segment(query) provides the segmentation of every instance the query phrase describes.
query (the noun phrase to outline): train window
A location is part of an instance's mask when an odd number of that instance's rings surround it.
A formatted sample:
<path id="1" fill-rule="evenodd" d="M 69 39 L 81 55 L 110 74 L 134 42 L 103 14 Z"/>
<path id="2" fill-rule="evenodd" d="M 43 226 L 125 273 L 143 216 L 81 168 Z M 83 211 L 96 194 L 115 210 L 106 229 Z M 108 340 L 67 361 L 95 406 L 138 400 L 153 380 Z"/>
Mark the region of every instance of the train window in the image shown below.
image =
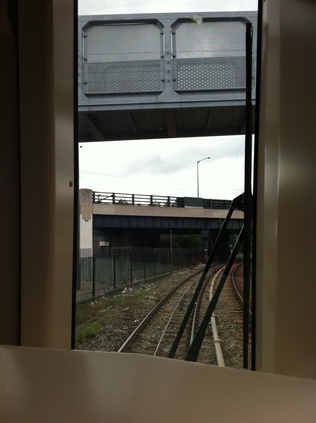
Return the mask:
<path id="1" fill-rule="evenodd" d="M 79 171 L 77 268 L 75 286 L 75 317 L 73 346 L 77 349 L 141 353 L 213 364 L 248 368 L 252 366 L 254 357 L 252 343 L 254 336 L 252 290 L 252 227 L 254 219 L 252 200 L 254 179 L 257 45 L 257 1 L 188 1 L 178 4 L 165 1 L 97 0 L 78 0 L 78 102 L 77 128 Z"/>

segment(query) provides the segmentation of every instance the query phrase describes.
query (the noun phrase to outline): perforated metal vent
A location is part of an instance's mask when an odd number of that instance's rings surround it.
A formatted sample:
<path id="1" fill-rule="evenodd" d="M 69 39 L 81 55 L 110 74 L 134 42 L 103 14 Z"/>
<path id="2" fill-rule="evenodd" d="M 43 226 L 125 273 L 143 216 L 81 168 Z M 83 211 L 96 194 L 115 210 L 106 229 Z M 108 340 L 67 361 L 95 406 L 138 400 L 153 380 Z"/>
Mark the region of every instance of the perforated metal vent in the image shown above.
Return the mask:
<path id="1" fill-rule="evenodd" d="M 135 68 L 134 67 L 126 68 L 110 68 L 104 76 L 105 92 L 145 92 L 156 91 L 160 90 L 160 71 L 159 67 L 144 66 Z"/>
<path id="2" fill-rule="evenodd" d="M 195 63 L 186 63 L 178 62 L 177 73 L 177 90 L 189 91 L 196 90 L 212 90 L 235 89 L 245 88 L 245 82 L 244 61 L 238 59 L 238 62 L 230 61 L 231 62 L 221 60 L 212 63 L 210 58 L 208 63 L 201 63 L 201 60 Z"/>
<path id="3" fill-rule="evenodd" d="M 100 64 L 93 63 L 88 65 L 88 72 L 86 76 L 85 93 L 90 94 L 95 94 L 100 93 L 104 94 L 127 93 L 157 92 L 162 90 L 160 74 L 160 63 L 156 61 L 155 64 L 140 63 L 136 66 L 131 64 L 125 65 L 113 63 L 109 64 L 100 63 Z"/>

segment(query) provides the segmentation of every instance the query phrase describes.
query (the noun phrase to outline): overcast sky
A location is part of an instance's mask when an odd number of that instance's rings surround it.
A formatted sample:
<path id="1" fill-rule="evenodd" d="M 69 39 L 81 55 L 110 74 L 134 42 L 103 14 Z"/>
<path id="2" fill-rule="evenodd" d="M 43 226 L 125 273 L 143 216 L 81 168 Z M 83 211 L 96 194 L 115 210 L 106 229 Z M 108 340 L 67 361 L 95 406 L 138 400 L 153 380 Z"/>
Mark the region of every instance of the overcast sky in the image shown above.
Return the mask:
<path id="1" fill-rule="evenodd" d="M 250 11 L 257 10 L 258 0 L 78 0 L 78 11 L 79 15 L 104 14 L 138 13 L 152 13 L 175 12 L 201 12 L 224 11 Z"/>
<path id="2" fill-rule="evenodd" d="M 180 196 L 197 196 L 197 161 L 209 156 L 210 159 L 202 161 L 199 165 L 199 185 L 200 197 L 208 198 L 231 199 L 243 192 L 244 154 L 244 136 L 234 137 L 215 137 L 129 141 L 82 143 L 79 149 L 80 188 L 89 188 L 95 191 L 126 193 Z M 235 11 L 239 10 L 250 11 L 257 9 L 257 0 L 175 0 L 171 1 L 155 0 L 79 0 L 78 5 L 79 15 L 136 13 L 191 12 L 216 11 Z"/>

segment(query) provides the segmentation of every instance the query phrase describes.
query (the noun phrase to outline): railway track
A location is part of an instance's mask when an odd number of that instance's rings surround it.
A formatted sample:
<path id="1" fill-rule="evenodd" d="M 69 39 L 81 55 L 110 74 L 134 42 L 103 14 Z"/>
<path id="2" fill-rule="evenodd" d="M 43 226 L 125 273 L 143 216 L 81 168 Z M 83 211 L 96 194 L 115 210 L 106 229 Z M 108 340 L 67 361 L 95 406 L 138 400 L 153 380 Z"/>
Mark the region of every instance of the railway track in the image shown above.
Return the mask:
<path id="1" fill-rule="evenodd" d="M 188 320 L 174 356 L 172 354 L 172 349 L 179 334 L 179 326 L 188 303 L 187 299 L 191 297 L 191 303 L 195 305 L 197 301 L 196 292 L 192 302 L 192 293 L 199 279 L 199 285 L 206 271 L 198 267 L 176 273 L 171 277 L 135 291 L 128 291 L 109 303 L 104 299 L 94 303 L 83 305 L 82 314 L 91 316 L 90 322 L 99 322 L 100 328 L 96 336 L 87 339 L 79 344 L 79 349 L 90 350 L 130 352 L 187 360 L 187 350 L 192 340 L 192 336 L 196 338 L 206 308 L 210 306 L 210 288 L 213 283 L 213 293 L 221 282 L 223 271 L 219 272 L 218 267 L 213 267 L 207 272 L 207 276 L 216 275 L 205 286 L 198 309 L 190 311 Z M 215 352 L 219 347 L 223 350 L 224 363 L 226 367 L 243 368 L 243 312 L 240 305 L 237 301 L 231 283 L 232 273 L 237 264 L 233 264 L 232 271 L 227 278 L 206 330 L 196 362 L 207 364 L 221 365 Z M 177 295 L 178 301 L 169 290 L 177 284 L 182 286 Z M 235 272 L 237 282 L 242 276 L 242 268 Z M 196 276 L 196 281 L 186 277 L 194 272 Z M 192 329 L 193 314 L 196 322 L 194 326 L 198 329 Z M 217 326 L 214 332 L 213 321 Z M 167 292 L 170 297 L 167 303 Z"/>
<path id="2" fill-rule="evenodd" d="M 168 356 L 171 346 L 176 335 L 200 278 L 201 270 L 184 280 L 172 289 L 147 315 L 119 349 L 118 352 L 142 353 L 164 357 Z M 208 288 L 212 279 L 222 265 L 214 265 L 210 270 L 192 313 L 185 331 L 182 336 L 176 352 L 173 358 L 185 359 L 187 351 L 195 333 L 195 327 L 199 325 L 206 309 L 209 303 L 209 292 Z M 216 364 L 216 358 L 211 329 L 210 328 L 203 342 L 198 361 L 209 364 Z"/>
<path id="3" fill-rule="evenodd" d="M 241 310 L 242 310 L 244 305 L 243 278 L 243 263 L 242 261 L 238 263 L 237 263 L 233 270 L 232 271 L 231 282 L 232 288 L 234 292 L 235 297 L 240 306 Z M 251 319 L 252 313 L 252 305 L 251 300 L 252 296 L 251 293 L 251 289 L 250 287 L 249 306 L 249 315 Z"/>

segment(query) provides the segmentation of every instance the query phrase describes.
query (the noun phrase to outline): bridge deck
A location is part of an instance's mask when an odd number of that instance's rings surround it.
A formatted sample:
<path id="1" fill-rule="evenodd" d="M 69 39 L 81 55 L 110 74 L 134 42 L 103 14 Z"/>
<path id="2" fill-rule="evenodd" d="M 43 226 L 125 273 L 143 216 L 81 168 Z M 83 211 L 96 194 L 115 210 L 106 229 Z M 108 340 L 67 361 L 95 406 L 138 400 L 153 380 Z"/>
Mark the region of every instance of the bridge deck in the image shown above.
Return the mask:
<path id="1" fill-rule="evenodd" d="M 79 141 L 112 140 L 217 135 L 232 135 L 244 133 L 245 123 L 246 52 L 245 45 L 245 22 L 252 22 L 254 31 L 254 40 L 256 40 L 257 12 L 235 12 L 233 13 L 165 14 L 94 16 L 79 16 L 78 48 L 79 58 L 78 67 Z M 253 79 L 252 98 L 255 102 L 255 78 L 256 48 L 254 44 L 253 49 Z"/>
<path id="2" fill-rule="evenodd" d="M 174 207 L 139 206 L 112 204 L 93 204 L 93 215 L 105 215 L 128 216 L 172 217 L 185 218 L 221 219 L 224 219 L 227 215 L 227 210 L 213 209 L 206 209 L 199 207 L 186 207 L 182 208 Z M 241 211 L 235 210 L 232 215 L 232 219 L 243 219 L 245 214 Z"/>

